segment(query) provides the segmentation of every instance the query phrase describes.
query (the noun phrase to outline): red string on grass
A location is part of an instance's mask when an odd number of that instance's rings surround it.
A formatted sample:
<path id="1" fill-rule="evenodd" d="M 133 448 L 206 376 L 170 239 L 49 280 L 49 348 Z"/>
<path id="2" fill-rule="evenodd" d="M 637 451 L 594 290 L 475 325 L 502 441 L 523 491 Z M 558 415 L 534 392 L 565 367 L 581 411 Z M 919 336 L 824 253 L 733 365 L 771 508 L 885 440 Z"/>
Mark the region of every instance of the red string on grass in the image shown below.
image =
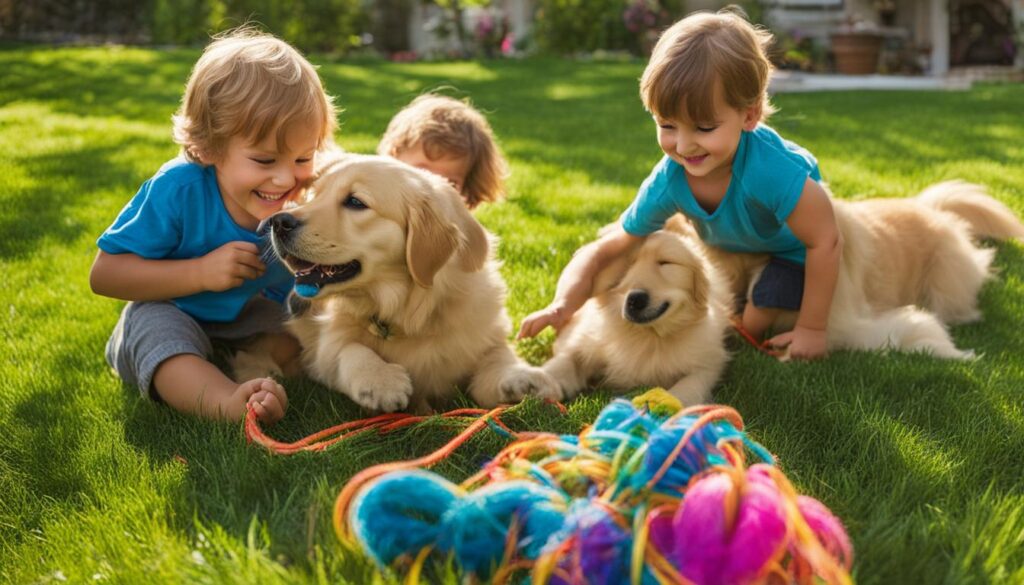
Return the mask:
<path id="1" fill-rule="evenodd" d="M 279 455 L 289 455 L 304 451 L 321 451 L 334 444 L 352 436 L 374 430 L 380 433 L 386 433 L 424 421 L 430 417 L 405 413 L 389 413 L 339 424 L 290 443 L 278 441 L 265 434 L 259 425 L 258 417 L 252 406 L 248 406 L 244 425 L 247 442 L 254 442 Z M 482 409 L 463 408 L 436 415 L 444 418 L 478 418 L 492 412 Z M 496 415 L 491 417 L 490 421 L 511 436 L 516 436 L 516 432 L 511 431 Z"/>
<path id="2" fill-rule="evenodd" d="M 732 325 L 736 332 L 745 340 L 757 350 L 764 354 L 778 359 L 784 357 L 786 352 L 775 349 L 770 345 L 768 341 L 759 341 L 748 331 L 742 326 L 741 322 L 737 317 L 732 320 Z"/>
<path id="3" fill-rule="evenodd" d="M 444 418 L 475 418 L 471 424 L 446 444 L 433 452 L 420 458 L 376 465 L 359 472 L 348 481 L 336 500 L 333 516 L 333 523 L 337 535 L 342 538 L 346 537 L 343 520 L 353 497 L 358 489 L 370 480 L 392 471 L 431 466 L 445 459 L 474 435 L 490 425 L 495 425 L 508 437 L 516 439 L 532 436 L 539 433 L 519 433 L 511 430 L 500 420 L 499 415 L 511 406 L 503 405 L 491 410 L 467 408 L 448 411 L 437 416 Z M 403 413 L 390 413 L 343 423 L 315 433 L 291 443 L 280 442 L 266 435 L 260 427 L 257 415 L 253 407 L 248 405 L 244 426 L 247 441 L 257 443 L 276 454 L 288 455 L 303 451 L 320 451 L 348 437 L 373 430 L 384 433 L 421 422 L 430 417 Z M 555 405 L 564 415 L 567 411 L 566 407 L 559 402 L 548 400 L 544 401 Z"/>

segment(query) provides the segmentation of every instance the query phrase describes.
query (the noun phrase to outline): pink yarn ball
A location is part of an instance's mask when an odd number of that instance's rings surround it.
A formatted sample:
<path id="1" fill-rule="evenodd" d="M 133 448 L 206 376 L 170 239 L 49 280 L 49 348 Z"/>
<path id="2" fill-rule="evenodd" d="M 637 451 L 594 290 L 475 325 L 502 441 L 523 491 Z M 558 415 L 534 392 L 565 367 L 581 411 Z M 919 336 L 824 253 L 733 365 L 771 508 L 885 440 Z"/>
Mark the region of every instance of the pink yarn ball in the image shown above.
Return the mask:
<path id="1" fill-rule="evenodd" d="M 766 565 L 784 551 L 787 526 L 782 500 L 772 480 L 755 465 L 748 470 L 732 530 L 726 528 L 726 497 L 734 487 L 732 478 L 726 473 L 714 473 L 699 480 L 687 489 L 681 507 L 669 524 L 666 518 L 654 518 L 650 528 L 652 541 L 673 563 L 686 578 L 700 585 L 738 585 L 755 581 L 762 573 Z"/>
<path id="2" fill-rule="evenodd" d="M 800 512 L 819 541 L 828 553 L 846 567 L 852 565 L 852 546 L 848 536 L 840 520 L 823 504 L 812 497 L 800 495 L 797 499 L 797 506 Z"/>

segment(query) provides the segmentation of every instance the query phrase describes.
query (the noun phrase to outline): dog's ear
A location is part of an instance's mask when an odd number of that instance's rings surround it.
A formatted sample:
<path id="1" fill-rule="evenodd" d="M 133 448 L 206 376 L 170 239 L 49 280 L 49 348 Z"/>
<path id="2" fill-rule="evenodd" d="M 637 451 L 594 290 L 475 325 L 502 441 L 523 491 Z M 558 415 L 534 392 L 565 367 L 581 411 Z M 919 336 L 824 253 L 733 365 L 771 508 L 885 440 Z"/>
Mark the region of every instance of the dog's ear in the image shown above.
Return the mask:
<path id="1" fill-rule="evenodd" d="M 421 198 L 409 207 L 408 229 L 406 241 L 406 258 L 409 271 L 417 285 L 428 289 L 432 286 L 434 276 L 444 265 L 456 250 L 460 242 L 456 226 L 443 218 L 436 208 L 432 198 Z"/>
<path id="2" fill-rule="evenodd" d="M 702 262 L 697 261 L 692 269 L 693 278 L 692 291 L 693 299 L 695 307 L 701 312 L 707 311 L 710 294 L 710 281 L 706 271 Z"/>
<path id="3" fill-rule="evenodd" d="M 455 213 L 456 223 L 463 236 L 463 240 L 459 255 L 461 269 L 468 272 L 476 272 L 483 268 L 489 254 L 489 241 L 485 230 L 462 203 L 461 197 L 459 197 Z"/>
<path id="4" fill-rule="evenodd" d="M 609 263 L 599 272 L 595 276 L 593 282 L 591 295 L 594 296 L 607 292 L 617 286 L 630 268 L 636 261 L 637 254 L 642 246 L 643 240 L 638 238 L 629 248 L 615 258 Z M 612 227 L 617 226 L 617 224 L 610 224 Z"/>

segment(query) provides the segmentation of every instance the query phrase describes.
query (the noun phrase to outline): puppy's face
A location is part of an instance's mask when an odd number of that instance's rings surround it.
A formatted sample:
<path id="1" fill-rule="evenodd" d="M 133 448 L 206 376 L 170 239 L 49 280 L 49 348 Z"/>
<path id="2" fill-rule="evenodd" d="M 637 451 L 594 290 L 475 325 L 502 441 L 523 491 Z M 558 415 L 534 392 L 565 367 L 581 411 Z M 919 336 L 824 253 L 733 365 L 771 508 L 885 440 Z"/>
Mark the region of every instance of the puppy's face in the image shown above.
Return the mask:
<path id="1" fill-rule="evenodd" d="M 622 318 L 638 325 L 661 323 L 683 323 L 696 320 L 707 314 L 709 283 L 701 257 L 687 242 L 685 238 L 668 231 L 659 231 L 649 236 L 637 252 L 632 264 L 611 291 L 621 306 Z"/>
<path id="2" fill-rule="evenodd" d="M 471 271 L 480 269 L 487 257 L 487 240 L 482 228 L 465 209 L 457 192 L 441 179 L 386 157 L 346 155 L 326 165 L 313 185 L 311 201 L 293 210 L 273 215 L 262 228 L 270 231 L 274 250 L 296 276 L 296 293 L 306 297 L 338 293 L 355 286 L 364 285 L 386 275 L 407 274 L 419 286 L 430 288 L 436 273 L 454 256 L 459 258 L 461 268 Z"/>

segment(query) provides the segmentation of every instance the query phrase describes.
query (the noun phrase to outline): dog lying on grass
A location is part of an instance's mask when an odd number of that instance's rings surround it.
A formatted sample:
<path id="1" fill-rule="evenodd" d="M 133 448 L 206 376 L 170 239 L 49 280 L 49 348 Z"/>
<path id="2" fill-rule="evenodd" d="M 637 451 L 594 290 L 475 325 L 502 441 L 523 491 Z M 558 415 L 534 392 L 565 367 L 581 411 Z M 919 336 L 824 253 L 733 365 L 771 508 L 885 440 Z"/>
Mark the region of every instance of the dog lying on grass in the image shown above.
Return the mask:
<path id="1" fill-rule="evenodd" d="M 570 398 L 591 384 L 625 391 L 637 386 L 662 386 L 687 405 L 706 402 L 728 360 L 724 339 L 729 322 L 732 301 L 727 282 L 707 257 L 699 240 L 682 235 L 678 226 L 670 222 L 670 226 L 647 237 L 640 246 L 609 265 L 595 277 L 594 295 L 573 317 L 555 341 L 553 358 L 542 367 L 559 384 L 565 397 Z"/>
<path id="2" fill-rule="evenodd" d="M 664 386 L 687 405 L 707 400 L 728 359 L 723 337 L 739 300 L 747 296 L 770 257 L 760 254 L 734 253 L 706 246 L 683 216 L 675 216 L 660 230 L 601 272 L 595 280 L 594 295 L 572 318 L 555 342 L 552 359 L 543 366 L 569 398 L 591 384 L 622 390 L 640 386 Z M 828 343 L 830 349 L 921 351 L 942 358 L 969 359 L 974 353 L 956 347 L 945 325 L 978 321 L 977 294 L 992 273 L 993 249 L 978 246 L 977 239 L 1024 238 L 1024 226 L 1006 206 L 989 196 L 982 187 L 957 180 L 934 185 L 912 199 L 834 200 L 836 218 L 845 243 L 829 321 Z M 790 330 L 795 323 L 797 312 L 784 312 L 773 325 L 774 332 Z"/>
<path id="3" fill-rule="evenodd" d="M 444 179 L 388 158 L 346 154 L 327 164 L 312 186 L 312 201 L 290 211 L 278 213 L 267 220 L 274 251 L 296 275 L 296 292 L 309 301 L 293 304 L 294 317 L 287 327 L 301 340 L 305 368 L 318 381 L 345 394 L 365 408 L 377 411 L 428 410 L 431 402 L 451 397 L 459 383 L 467 383 L 470 396 L 484 408 L 519 400 L 529 394 L 558 399 L 562 393 L 546 373 L 517 359 L 507 340 L 512 326 L 504 307 L 506 288 L 493 255 L 494 240 L 466 209 L 458 193 Z"/>
<path id="4" fill-rule="evenodd" d="M 986 193 L 983 187 L 956 180 L 935 184 L 912 198 L 893 199 L 833 200 L 833 208 L 845 243 L 829 319 L 828 349 L 890 350 L 928 353 L 943 359 L 970 359 L 974 352 L 957 348 L 946 326 L 971 322 L 982 318 L 977 306 L 977 293 L 992 275 L 991 264 L 996 250 L 979 246 L 980 239 L 1004 240 L 1024 237 L 1024 227 L 1010 209 Z M 705 252 L 732 285 L 733 294 L 747 297 L 768 259 L 767 255 L 739 254 L 709 247 Z M 771 327 L 774 333 L 789 331 L 795 323 L 797 312 L 783 312 Z M 696 239 L 696 234 L 690 226 L 682 226 Z"/>
<path id="5" fill-rule="evenodd" d="M 828 343 L 830 349 L 918 351 L 949 359 L 970 359 L 974 351 L 958 349 L 945 326 L 976 321 L 982 317 L 976 303 L 979 290 L 992 275 L 991 265 L 996 250 L 977 245 L 980 239 L 1004 240 L 1024 237 L 1024 226 L 1006 206 L 988 195 L 982 187 L 960 181 L 950 181 L 931 186 L 915 197 L 902 199 L 834 200 L 837 222 L 844 239 L 844 248 L 829 320 Z M 796 320 L 796 312 L 783 313 L 772 327 L 776 332 L 791 329 Z"/>

